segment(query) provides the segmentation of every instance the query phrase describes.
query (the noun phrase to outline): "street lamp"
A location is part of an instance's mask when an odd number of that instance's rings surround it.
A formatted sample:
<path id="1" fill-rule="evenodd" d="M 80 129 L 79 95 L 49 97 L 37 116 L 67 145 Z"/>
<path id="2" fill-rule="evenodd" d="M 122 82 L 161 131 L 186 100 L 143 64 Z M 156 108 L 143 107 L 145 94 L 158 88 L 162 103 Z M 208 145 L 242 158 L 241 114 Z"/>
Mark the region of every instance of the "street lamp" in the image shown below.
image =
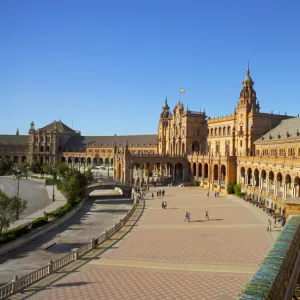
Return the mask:
<path id="1" fill-rule="evenodd" d="M 52 172 L 53 176 L 53 198 L 52 199 L 54 203 L 55 200 L 55 194 L 54 189 L 56 178 L 56 168 L 54 164 L 53 166 Z"/>

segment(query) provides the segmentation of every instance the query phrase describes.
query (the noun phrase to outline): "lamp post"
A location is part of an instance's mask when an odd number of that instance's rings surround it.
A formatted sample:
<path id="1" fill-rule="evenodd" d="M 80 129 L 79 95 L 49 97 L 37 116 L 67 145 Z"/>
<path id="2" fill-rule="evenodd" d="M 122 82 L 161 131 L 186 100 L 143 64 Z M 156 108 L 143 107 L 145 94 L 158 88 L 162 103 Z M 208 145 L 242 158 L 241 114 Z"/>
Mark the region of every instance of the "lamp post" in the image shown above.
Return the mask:
<path id="1" fill-rule="evenodd" d="M 19 183 L 22 177 L 22 174 L 20 170 L 17 170 L 15 171 L 14 180 L 17 180 L 17 196 L 19 199 L 19 187 L 20 187 Z M 16 219 L 19 220 L 19 207 L 17 204 L 16 208 L 17 212 L 16 210 Z"/>
<path id="2" fill-rule="evenodd" d="M 56 168 L 54 164 L 53 166 L 52 172 L 53 176 L 53 198 L 52 199 L 54 203 L 55 200 L 55 194 L 54 189 L 56 178 Z"/>

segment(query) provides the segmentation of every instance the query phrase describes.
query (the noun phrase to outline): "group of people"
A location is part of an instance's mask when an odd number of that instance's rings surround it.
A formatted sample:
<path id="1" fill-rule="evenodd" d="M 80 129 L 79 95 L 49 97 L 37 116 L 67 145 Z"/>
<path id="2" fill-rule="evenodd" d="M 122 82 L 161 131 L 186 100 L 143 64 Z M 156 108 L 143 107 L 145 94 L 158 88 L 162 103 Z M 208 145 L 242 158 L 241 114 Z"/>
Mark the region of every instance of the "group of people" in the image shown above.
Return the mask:
<path id="1" fill-rule="evenodd" d="M 219 196 L 219 192 L 215 191 L 214 194 L 215 197 L 218 197 Z M 207 196 L 208 197 L 210 197 L 210 192 L 208 189 Z"/>
<path id="2" fill-rule="evenodd" d="M 158 190 L 156 193 L 157 197 L 163 196 L 164 198 L 165 194 L 165 190 Z M 152 198 L 154 198 L 154 194 L 152 191 Z"/>
<path id="3" fill-rule="evenodd" d="M 185 219 L 184 221 L 187 222 L 191 222 L 191 216 L 190 212 L 186 212 Z M 207 211 L 205 211 L 205 221 L 209 221 L 209 212 Z"/>

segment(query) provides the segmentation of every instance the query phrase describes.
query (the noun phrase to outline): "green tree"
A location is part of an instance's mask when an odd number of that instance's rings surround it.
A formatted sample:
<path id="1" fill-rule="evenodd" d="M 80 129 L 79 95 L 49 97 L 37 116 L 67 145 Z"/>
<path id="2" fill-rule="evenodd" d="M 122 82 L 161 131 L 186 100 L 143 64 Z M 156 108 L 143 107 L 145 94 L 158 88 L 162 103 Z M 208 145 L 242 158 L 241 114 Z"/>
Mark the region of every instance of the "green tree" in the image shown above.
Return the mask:
<path id="1" fill-rule="evenodd" d="M 63 163 L 59 163 L 56 167 L 57 175 L 62 178 L 65 178 L 66 174 L 68 173 L 70 169 L 67 164 Z"/>
<path id="2" fill-rule="evenodd" d="M 3 158 L 1 159 L 0 160 L 0 176 L 1 176 L 5 175 L 10 174 L 11 170 L 12 172 L 13 166 L 13 162 L 10 160 Z"/>
<path id="3" fill-rule="evenodd" d="M 12 209 L 15 214 L 15 220 L 19 220 L 20 215 L 22 215 L 27 208 L 27 200 L 24 200 L 17 196 L 15 196 L 10 199 L 11 201 L 11 205 Z"/>
<path id="4" fill-rule="evenodd" d="M 84 197 L 84 194 L 85 190 L 89 184 L 91 184 L 94 180 L 91 170 L 87 170 L 86 172 L 82 173 L 80 171 L 73 169 L 74 170 L 70 169 L 65 173 L 65 177 L 63 179 L 62 186 L 62 190 L 66 197 L 69 203 L 73 204 L 77 197 Z"/>
<path id="5" fill-rule="evenodd" d="M 3 230 L 9 228 L 10 224 L 14 219 L 15 217 L 15 213 L 13 209 L 11 198 L 6 194 L 2 191 L 0 189 L 0 231 L 2 235 L 3 231 Z"/>
<path id="6" fill-rule="evenodd" d="M 41 167 L 39 162 L 35 160 L 31 163 L 31 164 L 30 168 L 33 173 L 39 174 L 41 171 Z"/>
<path id="7" fill-rule="evenodd" d="M 21 162 L 23 163 L 19 163 L 18 168 L 23 175 L 26 179 L 27 180 L 29 174 L 30 164 L 27 162 Z"/>

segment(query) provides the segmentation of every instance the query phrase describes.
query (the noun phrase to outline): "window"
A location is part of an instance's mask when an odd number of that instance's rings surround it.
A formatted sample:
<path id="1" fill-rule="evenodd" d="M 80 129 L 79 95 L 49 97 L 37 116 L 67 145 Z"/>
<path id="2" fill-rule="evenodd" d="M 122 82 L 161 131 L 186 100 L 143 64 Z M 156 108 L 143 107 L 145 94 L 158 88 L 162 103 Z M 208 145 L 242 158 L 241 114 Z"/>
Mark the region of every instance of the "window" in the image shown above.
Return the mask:
<path id="1" fill-rule="evenodd" d="M 223 129 L 219 128 L 219 136 L 221 136 L 222 132 L 222 130 Z"/>
<path id="2" fill-rule="evenodd" d="M 244 146 L 243 145 L 243 141 L 241 139 L 240 141 L 240 147 Z"/>
<path id="3" fill-rule="evenodd" d="M 223 131 L 223 136 L 227 135 L 226 134 L 226 128 L 224 126 Z"/>

